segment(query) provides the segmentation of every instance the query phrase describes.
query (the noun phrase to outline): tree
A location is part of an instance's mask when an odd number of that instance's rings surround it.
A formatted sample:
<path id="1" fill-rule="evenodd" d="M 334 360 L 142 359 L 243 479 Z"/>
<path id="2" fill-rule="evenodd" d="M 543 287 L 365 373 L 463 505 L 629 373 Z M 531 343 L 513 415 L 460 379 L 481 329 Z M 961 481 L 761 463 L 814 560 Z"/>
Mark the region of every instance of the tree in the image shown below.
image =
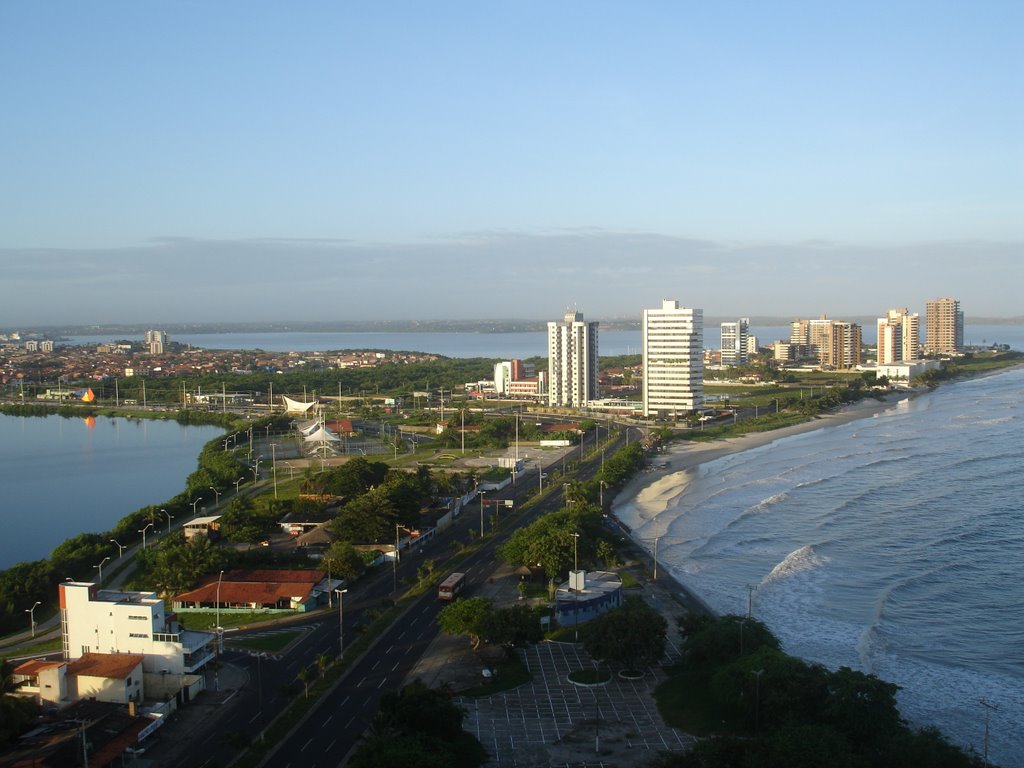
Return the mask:
<path id="1" fill-rule="evenodd" d="M 312 681 L 314 676 L 312 669 L 308 667 L 304 667 L 298 673 L 297 678 L 303 683 L 305 698 L 308 699 L 309 691 L 309 685 Z"/>
<path id="2" fill-rule="evenodd" d="M 479 628 L 484 639 L 488 642 L 509 647 L 520 646 L 529 643 L 537 643 L 543 639 L 543 632 L 540 622 L 540 611 L 523 604 L 491 611 L 482 618 Z"/>
<path id="3" fill-rule="evenodd" d="M 14 690 L 12 674 L 13 665 L 5 659 L 0 659 L 0 745 L 12 744 L 20 734 L 24 730 L 33 722 L 38 711 L 38 707 L 30 700 L 7 695 Z"/>
<path id="4" fill-rule="evenodd" d="M 656 662 L 664 655 L 667 633 L 667 621 L 638 596 L 629 596 L 622 606 L 586 623 L 581 630 L 584 647 L 593 658 L 616 662 L 631 670 L 640 670 Z"/>
<path id="5" fill-rule="evenodd" d="M 316 659 L 316 666 L 321 680 L 323 679 L 332 661 L 331 657 L 326 654 L 320 654 Z"/>
<path id="6" fill-rule="evenodd" d="M 367 567 L 364 560 L 348 541 L 336 541 L 331 544 L 323 559 L 323 566 L 329 569 L 332 575 L 350 582 L 355 580 L 362 576 Z"/>
<path id="7" fill-rule="evenodd" d="M 145 567 L 148 580 L 160 594 L 167 596 L 179 594 L 193 588 L 204 575 L 218 569 L 222 560 L 221 553 L 213 547 L 206 537 L 200 536 L 186 542 L 183 532 L 179 531 L 164 539 L 158 546 L 149 548 L 137 556 Z"/>
<path id="8" fill-rule="evenodd" d="M 438 624 L 444 634 L 453 635 L 469 635 L 473 650 L 477 650 L 482 641 L 487 619 L 492 610 L 492 603 L 489 599 L 481 597 L 475 597 L 466 599 L 458 599 L 442 609 L 438 615 Z"/>

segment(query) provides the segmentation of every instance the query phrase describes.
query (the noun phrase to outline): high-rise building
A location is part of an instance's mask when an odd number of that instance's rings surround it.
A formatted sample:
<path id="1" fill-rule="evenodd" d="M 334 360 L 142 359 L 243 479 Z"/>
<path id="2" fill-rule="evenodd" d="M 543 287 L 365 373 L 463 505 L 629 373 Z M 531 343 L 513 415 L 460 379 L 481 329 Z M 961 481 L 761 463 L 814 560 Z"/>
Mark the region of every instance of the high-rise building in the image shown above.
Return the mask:
<path id="1" fill-rule="evenodd" d="M 567 312 L 561 322 L 548 322 L 548 404 L 554 406 L 585 407 L 598 396 L 598 321 L 584 322 L 582 313 L 573 310 Z"/>
<path id="2" fill-rule="evenodd" d="M 748 348 L 748 342 L 749 318 L 741 318 L 737 321 L 721 322 L 721 365 L 726 366 L 744 365 L 749 361 Z"/>
<path id="3" fill-rule="evenodd" d="M 877 364 L 884 365 L 917 358 L 919 347 L 919 314 L 911 313 L 905 308 L 888 309 L 886 318 L 877 318 Z"/>
<path id="4" fill-rule="evenodd" d="M 169 338 L 165 332 L 156 330 L 148 330 L 145 335 L 145 342 L 148 348 L 150 354 L 163 354 Z"/>
<path id="5" fill-rule="evenodd" d="M 819 347 L 819 361 L 821 366 L 836 369 L 847 369 L 855 367 L 861 363 L 862 342 L 862 329 L 859 324 L 842 321 L 829 321 L 825 331 L 825 337 Z"/>
<path id="6" fill-rule="evenodd" d="M 665 299 L 660 309 L 643 310 L 642 325 L 643 384 L 644 416 L 655 415 L 677 417 L 703 407 L 703 310 L 680 307 L 677 301 Z"/>
<path id="7" fill-rule="evenodd" d="M 963 351 L 964 316 L 960 308 L 959 300 L 946 297 L 926 301 L 926 330 L 925 351 L 930 353 L 937 354 L 955 355 Z"/>

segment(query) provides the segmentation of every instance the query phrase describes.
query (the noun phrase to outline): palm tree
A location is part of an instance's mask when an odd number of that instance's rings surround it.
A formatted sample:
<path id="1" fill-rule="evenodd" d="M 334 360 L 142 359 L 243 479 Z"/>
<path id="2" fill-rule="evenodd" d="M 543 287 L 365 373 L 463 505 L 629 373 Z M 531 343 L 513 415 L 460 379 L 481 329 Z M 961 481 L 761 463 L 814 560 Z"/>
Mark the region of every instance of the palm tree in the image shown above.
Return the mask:
<path id="1" fill-rule="evenodd" d="M 319 655 L 316 659 L 316 664 L 321 680 L 324 678 L 327 669 L 331 663 L 331 659 L 326 653 Z"/>
<path id="2" fill-rule="evenodd" d="M 306 697 L 308 700 L 309 686 L 313 679 L 313 672 L 309 667 L 305 667 L 298 673 L 297 677 L 304 685 L 305 699 Z"/>

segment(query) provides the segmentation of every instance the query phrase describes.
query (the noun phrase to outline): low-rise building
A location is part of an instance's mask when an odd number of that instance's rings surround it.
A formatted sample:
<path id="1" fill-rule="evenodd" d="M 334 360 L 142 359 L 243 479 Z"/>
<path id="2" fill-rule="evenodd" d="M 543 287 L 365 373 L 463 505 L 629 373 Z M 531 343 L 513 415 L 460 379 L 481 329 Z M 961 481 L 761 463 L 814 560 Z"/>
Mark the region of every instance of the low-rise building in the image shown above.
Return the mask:
<path id="1" fill-rule="evenodd" d="M 328 593 L 342 584 L 342 579 L 328 579 L 326 571 L 311 569 L 297 570 L 256 570 L 228 572 L 217 578 L 212 578 L 198 588 L 173 597 L 174 610 L 267 611 L 308 611 L 322 603 L 326 603 Z"/>

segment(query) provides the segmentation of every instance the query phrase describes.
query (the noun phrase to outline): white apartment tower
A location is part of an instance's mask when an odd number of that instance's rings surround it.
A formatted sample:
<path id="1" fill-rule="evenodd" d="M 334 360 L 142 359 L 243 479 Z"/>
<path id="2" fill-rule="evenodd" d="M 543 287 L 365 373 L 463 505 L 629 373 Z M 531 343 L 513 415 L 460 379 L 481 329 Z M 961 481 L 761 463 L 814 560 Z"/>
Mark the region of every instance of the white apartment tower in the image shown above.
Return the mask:
<path id="1" fill-rule="evenodd" d="M 905 307 L 888 310 L 886 318 L 877 318 L 877 364 L 884 365 L 917 358 L 919 347 L 919 314 L 909 312 Z"/>
<path id="2" fill-rule="evenodd" d="M 582 313 L 572 310 L 566 313 L 562 322 L 548 322 L 548 405 L 555 406 L 585 407 L 598 396 L 598 322 L 584 322 Z"/>
<path id="3" fill-rule="evenodd" d="M 145 342 L 148 348 L 149 353 L 155 355 L 164 353 L 168 338 L 166 332 L 155 330 L 148 330 L 145 335 Z"/>
<path id="4" fill-rule="evenodd" d="M 728 366 L 745 365 L 749 360 L 748 332 L 749 328 L 749 318 L 742 318 L 737 321 L 721 322 L 721 365 Z"/>
<path id="5" fill-rule="evenodd" d="M 925 351 L 937 354 L 955 355 L 963 351 L 964 345 L 963 341 L 964 317 L 957 299 L 947 297 L 926 301 L 926 330 Z"/>
<path id="6" fill-rule="evenodd" d="M 643 380 L 643 403 L 645 416 L 658 415 L 676 417 L 703 407 L 703 322 L 702 309 L 681 308 L 676 300 L 663 300 L 661 308 L 644 310 L 642 320 Z"/>

